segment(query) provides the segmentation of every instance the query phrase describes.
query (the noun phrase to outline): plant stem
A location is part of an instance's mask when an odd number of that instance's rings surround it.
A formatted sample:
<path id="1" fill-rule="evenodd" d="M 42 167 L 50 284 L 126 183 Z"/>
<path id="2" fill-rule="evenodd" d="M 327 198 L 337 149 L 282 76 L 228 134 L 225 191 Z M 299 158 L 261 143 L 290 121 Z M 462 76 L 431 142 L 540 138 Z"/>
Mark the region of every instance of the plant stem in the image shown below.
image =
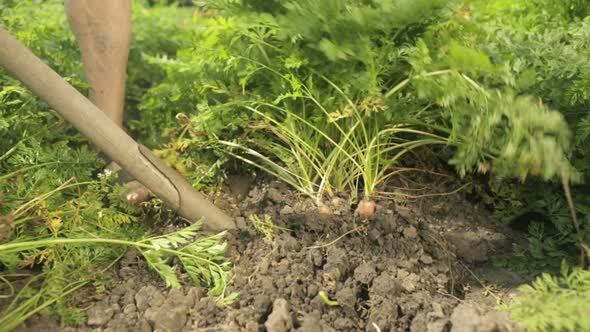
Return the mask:
<path id="1" fill-rule="evenodd" d="M 407 85 L 411 80 L 418 78 L 424 78 L 433 76 L 437 76 L 447 74 L 453 72 L 453 70 L 447 69 L 445 70 L 441 70 L 417 75 L 407 78 L 399 83 L 384 95 L 385 99 L 390 97 L 397 92 Z"/>
<path id="2" fill-rule="evenodd" d="M 579 243 L 580 247 L 580 265 L 585 268 L 586 257 L 584 247 L 585 246 L 580 226 L 578 221 L 574 202 L 572 197 L 571 190 L 569 183 L 569 179 L 567 176 L 566 171 L 562 168 L 560 173 L 562 185 L 571 214 L 573 224 L 576 231 L 577 239 Z"/>
<path id="3" fill-rule="evenodd" d="M 57 238 L 55 239 L 47 239 L 43 240 L 12 243 L 0 245 L 0 252 L 11 251 L 19 251 L 54 245 L 77 244 L 86 244 L 84 245 L 100 243 L 120 245 L 146 249 L 151 250 L 157 250 L 169 254 L 196 259 L 213 265 L 218 266 L 218 264 L 204 258 L 186 253 L 178 250 L 163 248 L 156 248 L 155 246 L 139 242 L 123 240 L 113 239 L 89 238 L 71 239 Z"/>

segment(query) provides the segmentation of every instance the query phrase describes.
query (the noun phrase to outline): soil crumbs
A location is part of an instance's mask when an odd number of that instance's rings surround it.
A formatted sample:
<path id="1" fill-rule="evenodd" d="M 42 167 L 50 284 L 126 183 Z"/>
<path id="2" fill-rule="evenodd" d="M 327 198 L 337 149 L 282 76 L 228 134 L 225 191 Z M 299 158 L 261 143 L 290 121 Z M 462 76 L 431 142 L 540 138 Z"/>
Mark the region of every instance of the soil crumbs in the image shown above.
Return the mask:
<path id="1" fill-rule="evenodd" d="M 402 203 L 391 200 L 378 201 L 377 213 L 371 221 L 362 221 L 356 216 L 346 197 L 333 199 L 319 212 L 310 201 L 289 190 L 283 183 L 275 182 L 244 191 L 217 195 L 214 202 L 234 214 L 242 230 L 230 236 L 231 249 L 228 255 L 235 264 L 231 289 L 241 294 L 230 307 L 218 307 L 215 298 L 207 296 L 206 289 L 188 285 L 180 289 L 166 289 L 162 281 L 146 267 L 144 262 L 132 251 L 120 262 L 113 278 L 113 285 L 107 293 L 91 296 L 81 303 L 87 308 L 87 326 L 76 328 L 61 328 L 54 320 L 36 317 L 17 331 L 266 331 L 272 332 L 295 331 L 383 331 L 439 332 L 452 331 L 523 331 L 512 324 L 505 313 L 493 309 L 498 300 L 509 301 L 515 297 L 514 287 L 527 281 L 507 271 L 491 268 L 488 259 L 496 252 L 512 246 L 510 231 L 494 229 L 485 209 L 467 201 L 459 194 L 427 198 Z M 252 214 L 269 215 L 276 225 L 286 229 L 269 240 L 250 228 L 248 218 Z"/>

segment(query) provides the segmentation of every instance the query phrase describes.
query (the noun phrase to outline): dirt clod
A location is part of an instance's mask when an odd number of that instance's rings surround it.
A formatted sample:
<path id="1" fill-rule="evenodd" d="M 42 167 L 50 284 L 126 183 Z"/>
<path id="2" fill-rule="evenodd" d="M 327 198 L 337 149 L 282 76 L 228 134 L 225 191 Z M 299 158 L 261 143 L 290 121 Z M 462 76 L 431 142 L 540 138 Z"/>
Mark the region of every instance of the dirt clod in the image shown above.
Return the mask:
<path id="1" fill-rule="evenodd" d="M 320 323 L 321 315 L 320 311 L 316 310 L 315 310 L 311 312 L 302 317 L 301 322 L 301 327 L 297 330 L 302 332 L 306 331 L 315 331 L 322 332 L 322 327 Z"/>
<path id="2" fill-rule="evenodd" d="M 420 261 L 425 264 L 429 265 L 433 263 L 433 260 L 431 256 L 425 254 L 420 257 Z"/>
<path id="3" fill-rule="evenodd" d="M 374 264 L 368 262 L 364 262 L 356 268 L 354 272 L 355 279 L 359 281 L 364 284 L 370 284 L 377 274 L 376 268 Z"/>
<path id="4" fill-rule="evenodd" d="M 522 331 L 510 321 L 507 314 L 499 312 L 487 310 L 479 305 L 468 303 L 462 303 L 455 308 L 451 316 L 452 332 L 511 332 Z"/>
<path id="5" fill-rule="evenodd" d="M 268 199 L 275 203 L 279 203 L 283 202 L 283 198 L 284 199 L 282 194 L 279 190 L 274 188 L 270 188 L 267 194 Z"/>
<path id="6" fill-rule="evenodd" d="M 441 319 L 443 320 L 439 320 L 432 322 L 428 323 L 426 331 L 429 332 L 450 332 L 451 330 L 451 326 L 452 326 L 450 321 L 446 319 Z"/>
<path id="7" fill-rule="evenodd" d="M 268 332 L 286 332 L 290 330 L 293 326 L 293 321 L 290 314 L 289 309 L 289 305 L 286 299 L 278 298 L 273 303 L 273 307 L 272 311 L 267 320 L 264 324 Z"/>
<path id="8" fill-rule="evenodd" d="M 515 325 L 510 319 L 507 313 L 493 311 L 489 312 L 482 317 L 481 318 L 481 324 L 478 329 L 478 332 L 524 332 L 525 330 Z"/>
<path id="9" fill-rule="evenodd" d="M 415 290 L 420 280 L 420 277 L 416 274 L 412 273 L 403 278 L 403 279 L 401 283 L 402 288 L 407 292 L 411 292 Z"/>
<path id="10" fill-rule="evenodd" d="M 170 307 L 166 310 L 162 310 L 156 307 L 151 307 L 145 311 L 145 317 L 148 321 L 154 328 L 154 330 L 165 331 L 180 331 L 186 323 L 187 319 L 186 308 Z"/>
<path id="11" fill-rule="evenodd" d="M 410 226 L 406 228 L 405 228 L 403 232 L 405 238 L 411 239 L 416 238 L 418 234 L 417 230 L 414 226 Z"/>
<path id="12" fill-rule="evenodd" d="M 486 331 L 517 332 L 506 316 L 493 310 L 494 301 L 474 294 L 480 294 L 476 283 L 472 284 L 473 294 L 461 292 L 469 281 L 469 273 L 459 270 L 458 259 L 466 264 L 485 261 L 496 248 L 506 244 L 506 238 L 478 220 L 486 220 L 486 215 L 479 209 L 462 200 L 399 206 L 387 201 L 379 201 L 373 220 L 361 223 L 347 200 L 339 198 L 326 202 L 333 213 L 320 215 L 313 201 L 305 199 L 276 183 L 253 188 L 239 203 L 231 194 L 218 198 L 240 209 L 230 212 L 246 223 L 245 216 L 269 214 L 276 225 L 288 231 L 278 231 L 271 242 L 251 229 L 229 239 L 234 270 L 230 290 L 241 294 L 234 304 L 223 308 L 201 287 L 187 284 L 181 289 L 167 290 L 161 279 L 147 269 L 141 258 L 131 253 L 123 259 L 114 275 L 119 278 L 108 294 L 88 305 L 88 325 L 78 330 L 85 331 L 286 331 L 366 331 L 413 332 Z M 500 276 L 498 284 L 511 283 L 513 275 L 485 270 L 485 280 L 493 280 L 492 276 Z M 319 294 L 324 292 L 339 305 L 329 305 Z M 470 309 L 462 304 L 470 301 L 478 305 Z M 60 330 L 42 329 L 47 332 Z"/>
<path id="13" fill-rule="evenodd" d="M 280 215 L 284 216 L 293 214 L 295 211 L 291 206 L 287 205 L 280 210 Z"/>
<path id="14" fill-rule="evenodd" d="M 455 308 L 451 316 L 451 322 L 453 327 L 452 332 L 470 332 L 477 331 L 478 326 L 481 324 L 479 312 L 471 306 L 466 304 L 461 304 Z"/>
<path id="15" fill-rule="evenodd" d="M 254 300 L 253 304 L 254 308 L 261 312 L 265 312 L 268 311 L 271 306 L 272 302 L 270 296 L 265 294 L 259 294 L 255 296 L 254 295 Z"/>
<path id="16" fill-rule="evenodd" d="M 106 303 L 99 303 L 87 310 L 88 322 L 87 320 L 88 325 L 95 326 L 103 326 L 107 324 L 111 319 L 114 316 L 115 310 Z"/>

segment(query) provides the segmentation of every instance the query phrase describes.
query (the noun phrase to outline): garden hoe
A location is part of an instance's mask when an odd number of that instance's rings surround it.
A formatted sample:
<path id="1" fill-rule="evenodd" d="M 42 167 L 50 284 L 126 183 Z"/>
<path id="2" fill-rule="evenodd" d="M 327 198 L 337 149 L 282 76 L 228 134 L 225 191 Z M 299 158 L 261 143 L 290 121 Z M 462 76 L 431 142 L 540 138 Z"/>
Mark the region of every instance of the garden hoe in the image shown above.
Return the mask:
<path id="1" fill-rule="evenodd" d="M 204 218 L 204 229 L 217 231 L 236 228 L 233 219 L 209 202 L 202 194 L 195 190 L 185 178 L 158 158 L 148 149 L 134 140 L 91 102 L 36 56 L 30 50 L 0 26 L 0 66 L 5 68 L 21 81 L 35 94 L 44 100 L 82 133 L 105 154 L 120 165 L 129 173 L 175 210 L 183 217 L 193 222 L 200 218 Z"/>

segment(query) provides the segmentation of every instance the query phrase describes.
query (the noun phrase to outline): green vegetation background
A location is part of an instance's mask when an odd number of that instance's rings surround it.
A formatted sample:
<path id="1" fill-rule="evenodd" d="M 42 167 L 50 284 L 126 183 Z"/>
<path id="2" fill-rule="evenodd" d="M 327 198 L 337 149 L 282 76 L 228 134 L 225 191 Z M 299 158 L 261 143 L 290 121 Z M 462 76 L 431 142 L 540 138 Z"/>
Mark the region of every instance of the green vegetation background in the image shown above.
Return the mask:
<path id="1" fill-rule="evenodd" d="M 134 134 L 185 175 L 200 189 L 216 188 L 225 173 L 244 163 L 280 178 L 318 203 L 339 192 L 349 192 L 353 200 L 369 200 L 388 195 L 385 185 L 393 169 L 411 158 L 415 149 L 455 168 L 459 176 L 475 173 L 484 174 L 472 191 L 490 206 L 499 222 L 527 221 L 529 246 L 495 259 L 496 264 L 531 274 L 559 271 L 562 264 L 579 265 L 580 252 L 590 240 L 588 191 L 590 122 L 590 53 L 590 5 L 581 0 L 475 1 L 435 0 L 343 0 L 301 1 L 209 0 L 207 10 L 161 6 L 151 7 L 138 1 L 134 7 L 134 38 L 130 56 L 127 104 L 129 118 L 127 123 Z M 122 190 L 109 175 L 97 176 L 104 163 L 73 128 L 4 72 L 0 74 L 0 236 L 11 243 L 56 238 L 104 237 L 140 241 L 148 226 L 138 221 L 147 213 L 162 217 L 165 213 L 159 205 L 139 209 L 125 204 L 119 199 Z M 41 284 L 20 299 L 36 299 L 23 309 L 22 317 L 48 299 L 58 299 L 42 310 L 62 317 L 67 325 L 84 323 L 83 311 L 70 307 L 62 293 L 75 280 L 83 281 L 123 253 L 125 248 L 109 246 L 46 246 L 18 252 L 0 252 L 5 271 L 16 271 L 30 265 L 42 268 Z M 0 4 L 0 23 L 79 89 L 86 92 L 77 47 L 67 25 L 62 2 L 29 0 Z M 558 281 L 545 275 L 512 311 L 514 318 L 534 330 L 573 330 L 589 325 L 581 313 L 588 312 L 589 272 L 562 268 L 565 279 Z M 575 227 L 562 188 L 562 178 L 575 184 L 572 190 L 579 226 Z M 579 318 L 566 324 L 557 318 L 564 314 Z M 97 277 L 96 290 L 104 286 Z M 550 298 L 556 306 L 544 305 Z"/>

